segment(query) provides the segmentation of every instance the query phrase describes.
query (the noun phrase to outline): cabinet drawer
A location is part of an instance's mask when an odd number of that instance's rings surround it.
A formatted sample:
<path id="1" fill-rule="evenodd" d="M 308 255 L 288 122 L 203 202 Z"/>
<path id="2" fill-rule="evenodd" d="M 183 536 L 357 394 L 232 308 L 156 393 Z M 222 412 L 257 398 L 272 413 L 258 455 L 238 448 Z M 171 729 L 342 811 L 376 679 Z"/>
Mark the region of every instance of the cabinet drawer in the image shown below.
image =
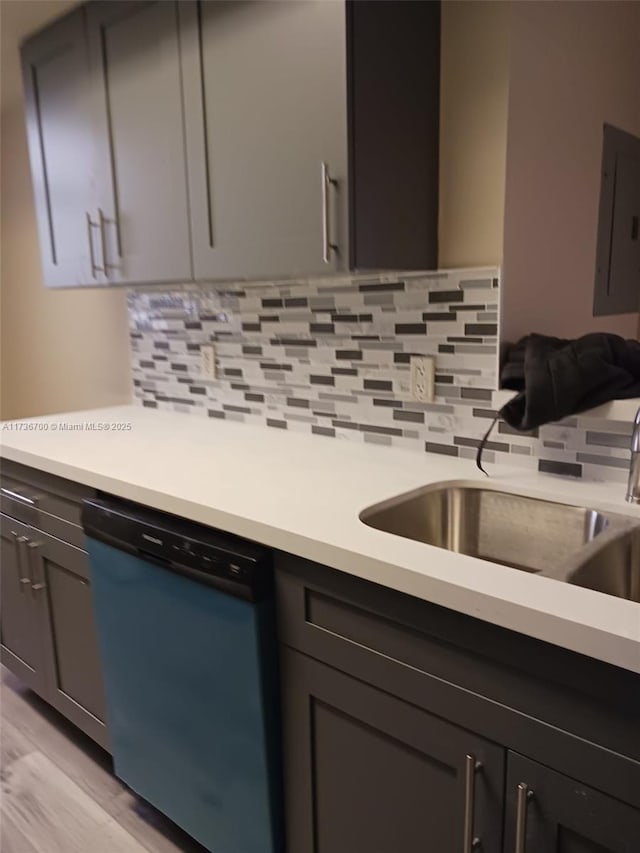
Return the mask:
<path id="1" fill-rule="evenodd" d="M 84 537 L 81 526 L 81 506 L 82 500 L 95 494 L 94 489 L 6 460 L 2 460 L 0 470 L 1 474 L 0 509 L 10 516 L 81 548 L 85 548 Z"/>

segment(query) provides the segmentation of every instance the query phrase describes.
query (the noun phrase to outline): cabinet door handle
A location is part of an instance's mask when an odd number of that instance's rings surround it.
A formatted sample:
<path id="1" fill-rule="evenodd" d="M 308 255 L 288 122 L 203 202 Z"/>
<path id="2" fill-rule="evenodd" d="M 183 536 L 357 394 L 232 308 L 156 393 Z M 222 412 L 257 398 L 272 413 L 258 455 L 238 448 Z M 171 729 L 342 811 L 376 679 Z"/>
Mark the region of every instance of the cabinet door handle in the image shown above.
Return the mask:
<path id="1" fill-rule="evenodd" d="M 527 820 L 528 802 L 533 798 L 534 793 L 526 783 L 519 783 L 517 793 L 516 833 L 515 853 L 526 853 L 526 836 Z"/>
<path id="2" fill-rule="evenodd" d="M 338 245 L 331 241 L 331 222 L 329 196 L 330 187 L 337 187 L 338 181 L 330 176 L 327 164 L 324 160 L 321 164 L 322 194 L 322 220 L 323 242 L 323 261 L 328 265 L 331 261 L 331 252 L 338 252 Z"/>
<path id="3" fill-rule="evenodd" d="M 17 560 L 16 564 L 18 579 L 21 588 L 21 592 L 23 591 L 25 586 L 31 584 L 31 578 L 23 576 L 22 551 L 22 546 L 29 541 L 27 536 L 20 535 L 15 531 L 11 531 L 11 535 L 14 539 L 17 551 Z"/>
<path id="4" fill-rule="evenodd" d="M 481 846 L 481 841 L 479 837 L 475 837 L 473 833 L 474 825 L 475 799 L 475 783 L 476 775 L 482 768 L 482 762 L 476 760 L 472 754 L 467 754 L 465 761 L 465 799 L 463 843 L 463 853 L 470 853 Z"/>
<path id="5" fill-rule="evenodd" d="M 29 552 L 34 554 L 39 558 L 40 568 L 40 574 L 43 580 L 35 582 L 32 582 L 31 587 L 33 592 L 37 592 L 46 588 L 46 584 L 44 581 L 44 571 L 42 554 L 39 550 L 42 544 L 41 542 L 29 542 L 28 546 Z"/>
<path id="6" fill-rule="evenodd" d="M 90 255 L 91 272 L 93 279 L 97 278 L 96 273 L 105 271 L 104 267 L 100 267 L 96 265 L 94 251 L 92 231 L 93 228 L 100 228 L 99 223 L 94 223 L 88 211 L 86 215 L 88 234 L 89 249 Z"/>
<path id="7" fill-rule="evenodd" d="M 105 226 L 109 220 L 105 217 L 101 208 L 98 208 L 99 227 L 101 244 L 101 249 L 103 260 L 103 266 L 105 274 L 108 278 L 110 268 L 111 269 L 117 268 L 117 264 L 108 263 L 107 258 L 107 250 Z"/>

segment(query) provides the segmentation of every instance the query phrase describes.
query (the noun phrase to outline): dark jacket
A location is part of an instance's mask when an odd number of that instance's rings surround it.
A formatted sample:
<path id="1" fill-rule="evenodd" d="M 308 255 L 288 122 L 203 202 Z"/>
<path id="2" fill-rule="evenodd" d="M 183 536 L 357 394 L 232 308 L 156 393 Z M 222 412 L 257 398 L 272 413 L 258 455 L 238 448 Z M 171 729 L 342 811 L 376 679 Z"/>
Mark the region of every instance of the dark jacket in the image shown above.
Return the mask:
<path id="1" fill-rule="evenodd" d="M 566 340 L 534 334 L 525 337 L 507 351 L 501 374 L 502 387 L 521 392 L 501 409 L 500 416 L 513 428 L 524 431 L 588 410 L 612 400 L 640 397 L 640 342 L 633 340 L 626 340 L 613 334 L 592 333 L 575 340 Z"/>

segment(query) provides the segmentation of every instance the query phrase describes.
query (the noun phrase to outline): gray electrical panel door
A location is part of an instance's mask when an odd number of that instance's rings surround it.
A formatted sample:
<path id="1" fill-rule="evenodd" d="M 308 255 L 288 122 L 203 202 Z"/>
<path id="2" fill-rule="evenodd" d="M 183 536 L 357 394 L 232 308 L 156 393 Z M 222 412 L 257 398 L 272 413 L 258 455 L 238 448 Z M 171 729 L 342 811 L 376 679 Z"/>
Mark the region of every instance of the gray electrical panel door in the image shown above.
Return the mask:
<path id="1" fill-rule="evenodd" d="M 180 3 L 185 108 L 194 269 L 196 279 L 258 277 L 328 272 L 348 266 L 346 23 L 345 2 L 224 0 L 218 2 Z"/>
<path id="2" fill-rule="evenodd" d="M 598 236 L 596 280 L 593 316 L 640 312 L 640 139 L 606 124 L 604 134 L 602 179 Z"/>

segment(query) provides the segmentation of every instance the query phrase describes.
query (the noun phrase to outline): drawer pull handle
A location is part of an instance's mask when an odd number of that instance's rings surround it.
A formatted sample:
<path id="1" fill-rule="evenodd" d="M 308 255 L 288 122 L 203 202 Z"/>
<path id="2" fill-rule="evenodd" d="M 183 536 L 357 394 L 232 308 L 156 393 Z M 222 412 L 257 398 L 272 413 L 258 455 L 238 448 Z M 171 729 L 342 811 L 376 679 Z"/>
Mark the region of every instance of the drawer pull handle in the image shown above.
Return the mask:
<path id="1" fill-rule="evenodd" d="M 479 837 L 474 836 L 475 788 L 476 775 L 482 768 L 482 762 L 476 760 L 472 754 L 467 754 L 465 761 L 465 800 L 464 823 L 464 834 L 463 853 L 469 853 L 481 847 L 481 841 Z"/>
<path id="2" fill-rule="evenodd" d="M 40 498 L 39 496 L 35 496 L 30 498 L 15 491 L 4 487 L 0 487 L 0 492 L 11 499 L 17 500 L 30 506 L 36 506 Z"/>
<path id="3" fill-rule="evenodd" d="M 527 819 L 528 803 L 533 798 L 534 793 L 525 782 L 518 785 L 517 798 L 516 833 L 515 853 L 526 853 L 526 837 Z"/>

